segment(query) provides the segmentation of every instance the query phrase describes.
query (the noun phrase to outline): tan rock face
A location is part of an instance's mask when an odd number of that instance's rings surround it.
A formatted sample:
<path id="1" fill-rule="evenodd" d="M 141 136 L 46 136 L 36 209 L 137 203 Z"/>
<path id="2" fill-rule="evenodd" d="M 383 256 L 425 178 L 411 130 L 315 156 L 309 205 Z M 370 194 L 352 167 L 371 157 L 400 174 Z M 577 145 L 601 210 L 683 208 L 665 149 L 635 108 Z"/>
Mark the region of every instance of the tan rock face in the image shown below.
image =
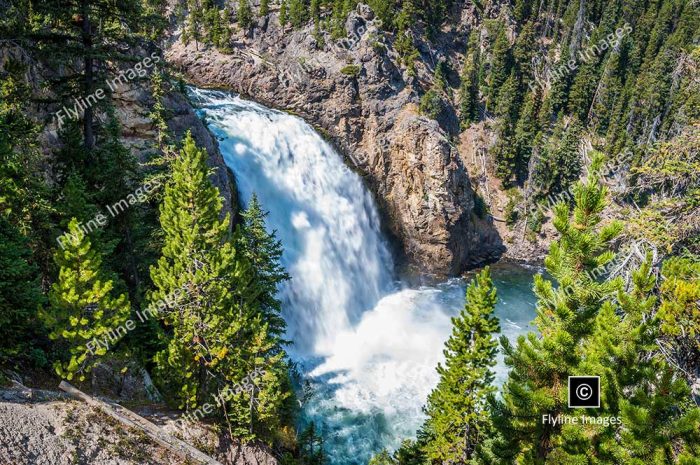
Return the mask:
<path id="1" fill-rule="evenodd" d="M 185 74 L 194 85 L 226 88 L 266 105 L 299 115 L 329 138 L 347 159 L 348 164 L 360 173 L 375 196 L 389 233 L 397 239 L 407 264 L 424 272 L 439 274 L 454 274 L 501 254 L 502 246 L 493 226 L 473 215 L 474 194 L 466 171 L 450 138 L 458 130 L 453 110 L 441 114 L 439 123 L 418 114 L 419 81 L 432 72 L 419 62 L 417 79 L 404 76 L 392 47 L 393 38 L 380 33 L 372 24 L 371 13 L 352 13 L 347 23 L 348 39 L 342 48 L 328 38 L 323 46 L 317 46 L 310 30 L 281 32 L 276 17 L 269 18 L 254 30 L 254 38 L 238 36 L 232 54 L 224 55 L 214 49 L 198 50 L 192 42 L 186 46 L 175 38 L 166 52 L 166 59 Z"/>
<path id="2" fill-rule="evenodd" d="M 378 192 L 380 206 L 386 211 L 390 229 L 402 239 L 405 254 L 411 263 L 421 265 L 424 271 L 440 273 L 457 272 L 467 258 L 462 255 L 465 250 L 457 238 L 466 239 L 461 230 L 471 214 L 473 206 L 469 182 L 453 148 L 436 127 L 437 123 L 418 116 L 408 107 L 400 116 L 394 128 L 388 135 L 388 143 L 378 150 L 369 150 L 368 163 L 359 166 L 374 174 L 374 185 Z"/>
<path id="3" fill-rule="evenodd" d="M 213 183 L 219 190 L 224 200 L 224 211 L 235 213 L 237 209 L 237 199 L 234 179 L 232 173 L 225 164 L 215 139 L 195 113 L 185 96 L 173 90 L 164 94 L 164 105 L 169 116 L 167 123 L 170 132 L 176 140 L 180 141 L 189 130 L 198 145 L 203 148 L 209 153 L 208 164 L 213 170 L 211 178 Z M 119 120 L 122 130 L 122 142 L 135 153 L 144 153 L 153 152 L 156 133 L 152 120 L 148 116 L 154 103 L 146 82 L 134 82 L 127 86 L 117 89 L 113 97 L 116 115 Z"/>

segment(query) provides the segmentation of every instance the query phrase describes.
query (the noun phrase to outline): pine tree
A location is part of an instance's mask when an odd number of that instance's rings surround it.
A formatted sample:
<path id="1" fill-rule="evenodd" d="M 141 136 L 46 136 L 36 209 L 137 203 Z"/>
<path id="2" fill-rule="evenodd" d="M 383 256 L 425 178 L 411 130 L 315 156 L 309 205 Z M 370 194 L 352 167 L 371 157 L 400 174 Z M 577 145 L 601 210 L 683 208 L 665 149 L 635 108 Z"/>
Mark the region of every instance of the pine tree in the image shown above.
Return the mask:
<path id="1" fill-rule="evenodd" d="M 203 11 L 197 0 L 188 0 L 187 3 L 188 17 L 187 24 L 184 29 L 188 40 L 195 40 L 195 49 L 199 51 L 199 44 L 203 38 L 202 26 L 204 22 L 203 19 Z"/>
<path id="2" fill-rule="evenodd" d="M 505 26 L 499 24 L 491 52 L 491 67 L 489 75 L 486 105 L 489 111 L 494 111 L 501 88 L 511 74 L 512 59 L 510 51 L 511 47 L 505 31 Z"/>
<path id="3" fill-rule="evenodd" d="M 268 15 L 269 13 L 269 0 L 261 0 L 259 10 L 259 15 L 260 17 L 264 17 Z"/>
<path id="4" fill-rule="evenodd" d="M 170 142 L 169 132 L 167 124 L 168 116 L 164 103 L 165 93 L 165 82 L 166 76 L 162 69 L 156 68 L 151 75 L 151 93 L 154 103 L 151 111 L 148 116 L 151 120 L 156 132 L 156 149 L 162 152 Z"/>
<path id="5" fill-rule="evenodd" d="M 660 296 L 660 303 L 656 317 L 660 324 L 659 335 L 656 342 L 662 345 L 674 364 L 680 367 L 687 374 L 689 383 L 695 382 L 691 374 L 700 370 L 700 308 L 697 304 L 700 299 L 700 257 L 687 253 L 677 257 L 671 257 L 664 261 L 661 272 L 662 281 L 659 286 Z"/>
<path id="6" fill-rule="evenodd" d="M 17 228 L 11 224 L 4 213 L 0 213 L 0 325 L 5 333 L 0 343 L 0 364 L 5 364 L 9 362 L 17 362 L 31 355 L 37 358 L 42 355 L 38 348 L 31 347 L 37 342 L 37 334 L 40 327 L 37 316 L 37 308 L 43 303 L 44 298 L 40 290 L 39 274 L 37 268 L 32 262 L 32 255 L 26 238 L 22 236 Z"/>
<path id="7" fill-rule="evenodd" d="M 62 76 L 59 85 L 53 88 L 61 98 L 71 102 L 79 88 L 81 95 L 86 98 L 94 93 L 105 76 L 100 74 L 108 67 L 100 65 L 105 62 L 119 63 L 125 61 L 125 55 L 114 44 L 122 41 L 135 40 L 135 31 L 141 31 L 142 27 L 151 25 L 152 21 L 144 21 L 142 2 L 137 0 L 121 0 L 117 8 L 112 0 L 46 0 L 41 2 L 33 3 L 30 11 L 35 22 L 30 22 L 36 33 L 31 35 L 31 40 L 36 40 L 42 46 L 37 49 L 50 59 L 59 62 L 70 62 L 79 59 L 83 68 L 79 71 Z M 81 119 L 83 147 L 89 152 L 95 148 L 95 127 L 98 122 L 95 116 L 98 109 L 88 104 L 83 112 Z"/>
<path id="8" fill-rule="evenodd" d="M 427 25 L 426 35 L 429 40 L 434 40 L 447 16 L 448 10 L 451 5 L 450 0 L 434 0 L 429 2 L 424 2 L 420 11 L 421 16 L 425 21 Z"/>
<path id="9" fill-rule="evenodd" d="M 440 91 L 448 95 L 451 95 L 451 89 L 448 80 L 448 76 L 450 72 L 449 66 L 445 60 L 440 60 L 435 67 L 433 78 L 433 86 Z"/>
<path id="10" fill-rule="evenodd" d="M 321 0 L 310 0 L 309 13 L 313 22 L 314 26 L 314 30 L 313 35 L 317 43 L 317 47 L 321 47 L 324 41 L 323 36 L 321 32 L 321 19 L 320 15 L 321 5 Z"/>
<path id="11" fill-rule="evenodd" d="M 516 125 L 514 138 L 516 154 L 516 177 L 518 181 L 524 182 L 528 175 L 528 169 L 533 147 L 540 129 L 538 122 L 538 118 L 541 105 L 541 95 L 540 88 L 536 87 L 534 91 L 529 92 L 525 98 L 525 102 Z"/>
<path id="12" fill-rule="evenodd" d="M 231 49 L 232 33 L 230 25 L 232 15 L 231 11 L 227 5 L 221 12 L 222 19 L 221 22 L 222 23 L 220 37 L 219 41 L 216 45 L 219 50 L 223 53 L 231 53 Z"/>
<path id="13" fill-rule="evenodd" d="M 588 117 L 598 133 L 602 135 L 606 132 L 609 126 L 612 115 L 612 109 L 614 109 L 621 95 L 622 87 L 620 76 L 620 63 L 621 57 L 619 51 L 613 51 L 605 63 L 601 78 L 597 83 L 597 87 L 594 93 Z"/>
<path id="14" fill-rule="evenodd" d="M 564 47 L 561 56 L 560 60 L 553 64 L 551 79 L 551 87 L 549 95 L 551 113 L 548 116 L 556 117 L 561 112 L 565 110 L 567 105 L 569 92 L 573 76 L 572 75 L 573 71 L 568 66 L 568 62 L 573 59 L 570 55 L 569 47 Z"/>
<path id="15" fill-rule="evenodd" d="M 412 32 L 412 27 L 415 21 L 417 15 L 414 0 L 407 0 L 402 2 L 402 6 L 396 20 L 397 30 L 394 46 L 400 57 L 403 65 L 406 66 L 409 75 L 415 75 L 415 61 L 419 58 L 419 53 L 414 43 Z"/>
<path id="16" fill-rule="evenodd" d="M 243 30 L 249 30 L 253 23 L 253 14 L 250 5 L 247 0 L 238 0 L 237 20 L 239 25 Z"/>
<path id="17" fill-rule="evenodd" d="M 204 21 L 207 26 L 206 31 L 206 43 L 216 45 L 220 42 L 223 28 L 219 8 L 213 5 L 212 6 L 204 9 Z"/>
<path id="18" fill-rule="evenodd" d="M 517 38 L 513 48 L 513 61 L 517 76 L 520 82 L 524 82 L 530 80 L 530 71 L 534 56 L 537 51 L 535 32 L 535 26 L 533 22 L 527 22 L 523 27 Z"/>
<path id="19" fill-rule="evenodd" d="M 279 19 L 280 26 L 284 27 L 286 24 L 288 20 L 287 5 L 287 0 L 281 0 L 280 8 Z"/>
<path id="20" fill-rule="evenodd" d="M 500 88 L 501 90 L 493 108 L 492 109 L 497 117 L 503 118 L 507 125 L 514 127 L 516 123 L 522 98 L 521 97 L 516 74 L 513 71 Z"/>
<path id="21" fill-rule="evenodd" d="M 325 461 L 325 452 L 323 446 L 323 437 L 317 433 L 317 427 L 313 421 L 300 433 L 298 441 L 301 461 L 304 465 L 324 465 Z"/>
<path id="22" fill-rule="evenodd" d="M 496 131 L 498 135 L 498 141 L 494 148 L 494 158 L 496 162 L 496 174 L 502 181 L 505 187 L 511 186 L 516 178 L 516 173 L 518 169 L 517 162 L 517 148 L 515 142 L 515 127 L 518 115 L 520 97 L 517 87 L 517 80 L 514 72 L 509 77 L 503 85 L 498 97 L 494 110 L 496 115 L 500 118 L 497 124 Z"/>
<path id="23" fill-rule="evenodd" d="M 243 380 L 261 367 L 266 371 L 262 379 L 256 378 L 250 388 L 233 394 L 220 404 L 216 414 L 224 419 L 232 435 L 244 440 L 267 439 L 281 421 L 280 412 L 289 398 L 285 357 L 278 337 L 271 334 L 266 317 L 275 313 L 260 306 L 274 304 L 271 296 L 260 297 L 269 290 L 269 282 L 257 282 L 249 261 L 235 246 L 247 242 L 241 237 L 232 236 L 230 232 L 230 216 L 220 217 L 224 201 L 209 179 L 210 172 L 206 162 L 206 152 L 197 148 L 189 132 L 184 139 L 180 156 L 172 161 L 172 177 L 165 190 L 160 219 L 164 234 L 162 253 L 157 265 L 151 268 L 151 276 L 156 289 L 149 295 L 152 303 L 172 301 L 172 296 L 182 296 L 162 311 L 162 317 L 169 334 L 167 349 L 156 356 L 156 373 L 161 384 L 180 406 L 190 409 L 211 401 L 210 397 Z M 274 256 L 276 242 L 269 236 L 260 237 L 257 229 L 251 228 L 248 240 L 267 240 L 272 250 L 261 250 L 256 242 L 248 251 L 252 257 L 260 260 Z M 272 279 L 270 274 L 278 271 L 276 267 L 260 262 L 265 278 Z"/>
<path id="24" fill-rule="evenodd" d="M 581 159 L 579 147 L 582 129 L 578 121 L 565 118 L 560 118 L 556 123 L 553 134 L 549 137 L 538 158 L 532 174 L 532 181 L 539 189 L 538 195 L 545 196 L 567 191 L 574 181 L 578 179 L 581 171 Z"/>
<path id="25" fill-rule="evenodd" d="M 488 429 L 487 398 L 496 390 L 492 384 L 494 377 L 493 367 L 496 363 L 497 343 L 494 335 L 500 331 L 498 319 L 493 315 L 497 299 L 488 267 L 479 273 L 467 288 L 465 306 L 458 317 L 452 319 L 452 334 L 444 346 L 445 365 L 438 365 L 440 380 L 437 387 L 429 395 L 425 411 L 428 417 L 421 431 L 427 439 L 423 447 L 427 457 L 435 463 L 467 463 L 474 458 L 477 445 Z"/>
<path id="26" fill-rule="evenodd" d="M 109 269 L 118 272 L 128 286 L 132 296 L 141 295 L 142 287 L 142 277 L 147 271 L 147 267 L 139 259 L 139 253 L 143 254 L 142 258 L 147 260 L 149 250 L 147 246 L 156 225 L 148 221 L 144 207 L 148 197 L 142 193 L 132 205 L 110 219 L 99 239 L 105 246 L 115 248 L 109 257 L 105 256 L 105 266 Z M 91 197 L 97 205 L 113 205 L 143 186 L 143 173 L 139 169 L 138 162 L 130 151 L 121 142 L 122 132 L 114 108 L 110 106 L 106 111 L 104 129 L 98 133 L 98 143 L 93 156 L 100 170 L 91 176 L 90 185 L 99 186 L 99 190 Z"/>
<path id="27" fill-rule="evenodd" d="M 596 87 L 599 79 L 596 70 L 595 64 L 586 63 L 580 68 L 573 81 L 569 94 L 568 103 L 568 112 L 574 115 L 583 124 L 587 123 L 589 111 Z"/>
<path id="28" fill-rule="evenodd" d="M 469 42 L 465 60 L 462 70 L 460 87 L 459 92 L 459 116 L 462 127 L 467 127 L 473 122 L 477 120 L 479 115 L 479 80 L 480 56 L 479 31 L 475 29 L 470 34 Z"/>
<path id="29" fill-rule="evenodd" d="M 543 463 L 558 443 L 558 429 L 549 422 L 542 422 L 542 415 L 548 414 L 555 417 L 566 411 L 566 393 L 561 387 L 569 375 L 576 374 L 582 360 L 581 347 L 584 339 L 592 333 L 593 323 L 601 306 L 613 298 L 621 285 L 619 279 L 599 281 L 597 272 L 614 258 L 609 243 L 621 232 L 621 223 L 614 222 L 601 226 L 601 213 L 605 207 L 607 190 L 598 180 L 603 158 L 595 155 L 589 178 L 574 187 L 575 206 L 572 213 L 567 204 L 561 203 L 555 207 L 554 225 L 561 237 L 552 244 L 545 262 L 546 269 L 558 285 L 540 275 L 536 275 L 534 289 L 538 298 L 536 324 L 539 334 L 532 333 L 518 338 L 517 346 L 513 347 L 505 337 L 501 338 L 506 364 L 511 370 L 502 392 L 502 400 L 496 401 L 492 409 L 492 418 L 498 434 L 490 446 L 490 453 L 503 460 L 516 460 L 522 463 Z"/>
<path id="30" fill-rule="evenodd" d="M 396 462 L 385 448 L 383 450 L 373 456 L 369 461 L 368 465 L 396 465 Z"/>
<path id="31" fill-rule="evenodd" d="M 38 126 L 22 112 L 31 97 L 30 89 L 24 78 L 26 67 L 11 58 L 4 63 L 4 68 L 0 73 L 0 211 L 27 241 L 27 245 L 33 253 L 33 261 L 39 268 L 40 273 L 45 277 L 49 274 L 54 221 L 52 217 L 54 210 L 49 203 L 50 189 L 44 177 L 42 166 L 42 155 L 38 145 Z"/>
<path id="32" fill-rule="evenodd" d="M 260 291 L 258 301 L 265 320 L 269 326 L 271 334 L 278 336 L 283 335 L 285 328 L 285 321 L 280 317 L 281 304 L 276 296 L 279 285 L 290 278 L 280 262 L 283 251 L 281 242 L 275 236 L 275 232 L 268 232 L 265 225 L 265 219 L 268 213 L 263 210 L 257 196 L 253 194 L 246 209 L 241 213 L 242 221 L 239 238 L 239 248 L 252 266 L 255 274 L 255 280 Z"/>
<path id="33" fill-rule="evenodd" d="M 392 25 L 395 18 L 396 12 L 396 5 L 391 2 L 386 2 L 382 0 L 369 0 L 365 3 L 367 3 L 380 20 L 382 25 L 386 29 L 390 29 Z"/>
<path id="34" fill-rule="evenodd" d="M 662 308 L 655 294 L 656 280 L 649 255 L 640 268 L 633 273 L 630 291 L 619 293 L 617 310 L 610 304 L 599 313 L 592 341 L 585 349 L 583 369 L 604 374 L 602 386 L 606 386 L 601 403 L 604 413 L 622 418 L 622 428 L 599 427 L 591 448 L 601 450 L 599 456 L 610 450 L 612 462 L 624 463 L 632 457 L 639 461 L 656 462 L 663 456 L 663 463 L 692 463 L 691 457 L 697 458 L 697 449 L 700 445 L 700 408 L 692 402 L 688 384 L 658 351 L 659 334 L 662 330 L 653 316 Z"/>
<path id="35" fill-rule="evenodd" d="M 419 430 L 419 436 L 418 440 L 413 440 L 407 439 L 402 442 L 400 447 L 395 451 L 393 459 L 396 461 L 397 465 L 425 465 L 427 460 L 425 456 L 423 439 Z"/>
<path id="36" fill-rule="evenodd" d="M 294 28 L 300 28 L 306 23 L 307 19 L 307 6 L 305 0 L 290 0 L 289 9 L 288 13 L 290 22 Z"/>
<path id="37" fill-rule="evenodd" d="M 151 303 L 172 300 L 172 296 L 187 292 L 188 298 L 176 308 L 169 308 L 163 315 L 164 323 L 171 328 L 172 334 L 167 350 L 156 357 L 157 371 L 161 378 L 177 385 L 176 397 L 182 407 L 195 407 L 203 402 L 211 381 L 207 377 L 207 368 L 213 364 L 218 353 L 207 339 L 210 335 L 226 344 L 226 338 L 234 336 L 242 323 L 231 306 L 228 284 L 221 281 L 232 271 L 234 254 L 230 243 L 226 239 L 229 233 L 230 219 L 228 215 L 221 220 L 219 216 L 223 206 L 218 190 L 210 183 L 205 151 L 197 149 L 189 132 L 185 138 L 180 156 L 172 161 L 172 177 L 165 190 L 160 212 L 160 221 L 164 236 L 162 254 L 156 266 L 151 267 L 151 277 L 156 289 L 148 296 Z M 212 333 L 215 329 L 222 331 L 218 334 Z M 223 346 L 216 350 L 229 350 Z M 215 324 L 225 327 L 214 328 Z"/>
<path id="38" fill-rule="evenodd" d="M 109 348 L 113 347 L 126 332 L 125 323 L 130 313 L 130 303 L 126 294 L 115 295 L 115 280 L 105 273 L 102 267 L 103 258 L 99 252 L 95 251 L 90 240 L 80 228 L 77 220 L 73 218 L 70 222 L 63 240 L 61 240 L 62 248 L 55 253 L 55 263 L 60 268 L 58 279 L 52 286 L 49 295 L 49 306 L 43 310 L 41 314 L 47 327 L 51 330 L 50 338 L 56 340 L 66 347 L 71 359 L 67 363 L 55 362 L 55 368 L 58 375 L 70 381 L 75 375 L 81 382 L 98 361 L 99 357 L 106 353 L 108 347 L 104 344 L 96 344 L 94 340 L 109 339 Z"/>

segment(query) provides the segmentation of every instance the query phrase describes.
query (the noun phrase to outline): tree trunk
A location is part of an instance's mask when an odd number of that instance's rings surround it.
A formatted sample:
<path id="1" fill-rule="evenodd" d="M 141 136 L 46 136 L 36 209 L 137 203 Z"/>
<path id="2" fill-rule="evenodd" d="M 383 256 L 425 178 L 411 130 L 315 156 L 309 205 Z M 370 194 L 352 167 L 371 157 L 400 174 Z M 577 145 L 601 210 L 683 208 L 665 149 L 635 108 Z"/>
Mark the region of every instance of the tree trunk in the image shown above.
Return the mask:
<path id="1" fill-rule="evenodd" d="M 463 459 L 464 463 L 468 463 L 468 462 L 471 458 L 471 447 L 469 435 L 470 435 L 470 425 L 471 424 L 467 423 L 464 437 L 465 445 L 463 455 Z"/>
<path id="2" fill-rule="evenodd" d="M 84 49 L 84 97 L 87 104 L 87 98 L 92 94 L 94 85 L 93 66 L 93 37 L 89 13 L 89 1 L 83 0 L 81 5 L 82 15 L 82 42 Z M 88 103 L 85 107 L 83 121 L 84 145 L 89 152 L 94 148 L 93 121 L 93 109 Z"/>

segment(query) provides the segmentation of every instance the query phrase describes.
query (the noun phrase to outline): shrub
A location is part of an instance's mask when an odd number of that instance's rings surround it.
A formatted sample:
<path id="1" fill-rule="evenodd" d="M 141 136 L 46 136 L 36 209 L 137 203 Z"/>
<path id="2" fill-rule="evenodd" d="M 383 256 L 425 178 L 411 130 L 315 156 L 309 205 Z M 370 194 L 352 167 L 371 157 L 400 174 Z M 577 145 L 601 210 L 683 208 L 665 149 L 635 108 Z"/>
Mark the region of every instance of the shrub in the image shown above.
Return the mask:
<path id="1" fill-rule="evenodd" d="M 355 77 L 359 76 L 361 69 L 361 67 L 357 65 L 348 65 L 344 67 L 339 71 L 343 74 L 351 77 Z"/>
<path id="2" fill-rule="evenodd" d="M 422 96 L 419 107 L 421 114 L 422 114 L 432 119 L 437 119 L 440 114 L 444 109 L 444 105 L 441 97 L 438 91 L 431 89 Z"/>
<path id="3" fill-rule="evenodd" d="M 475 194 L 473 211 L 476 216 L 481 219 L 485 219 L 489 212 L 488 206 L 482 196 L 478 194 Z"/>
<path id="4" fill-rule="evenodd" d="M 508 201 L 505 207 L 505 221 L 508 226 L 511 227 L 518 221 L 519 217 L 519 211 L 517 207 L 522 200 L 522 196 L 519 191 L 515 188 L 510 188 L 506 193 L 508 197 Z"/>

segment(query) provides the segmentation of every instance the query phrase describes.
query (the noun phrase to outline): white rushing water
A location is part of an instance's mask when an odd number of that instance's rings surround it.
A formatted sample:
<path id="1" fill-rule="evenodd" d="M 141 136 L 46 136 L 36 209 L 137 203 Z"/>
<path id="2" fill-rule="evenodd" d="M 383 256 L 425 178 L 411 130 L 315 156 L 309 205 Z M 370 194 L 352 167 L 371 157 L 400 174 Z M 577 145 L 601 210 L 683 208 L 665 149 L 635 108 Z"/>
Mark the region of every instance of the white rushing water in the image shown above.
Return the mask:
<path id="1" fill-rule="evenodd" d="M 412 437 L 423 418 L 421 408 L 428 394 L 437 382 L 436 365 L 442 358 L 442 347 L 451 330 L 450 318 L 463 306 L 464 290 L 462 280 L 452 280 L 439 286 L 410 289 L 395 281 L 392 259 L 380 229 L 379 218 L 372 198 L 359 177 L 344 165 L 340 156 L 307 124 L 300 119 L 221 92 L 192 89 L 191 94 L 219 141 L 226 164 L 233 169 L 244 205 L 254 192 L 269 213 L 267 226 L 276 232 L 284 247 L 283 263 L 292 278 L 280 290 L 289 339 L 295 342 L 288 352 L 298 364 L 309 386 L 310 394 L 303 397 L 305 421 L 314 420 L 322 430 L 330 461 L 332 465 L 366 464 L 371 454 L 384 447 L 396 448 L 402 438 Z M 523 331 L 531 316 L 517 305 L 501 308 L 504 333 L 512 337 Z M 522 292 L 512 295 L 518 301 Z"/>

